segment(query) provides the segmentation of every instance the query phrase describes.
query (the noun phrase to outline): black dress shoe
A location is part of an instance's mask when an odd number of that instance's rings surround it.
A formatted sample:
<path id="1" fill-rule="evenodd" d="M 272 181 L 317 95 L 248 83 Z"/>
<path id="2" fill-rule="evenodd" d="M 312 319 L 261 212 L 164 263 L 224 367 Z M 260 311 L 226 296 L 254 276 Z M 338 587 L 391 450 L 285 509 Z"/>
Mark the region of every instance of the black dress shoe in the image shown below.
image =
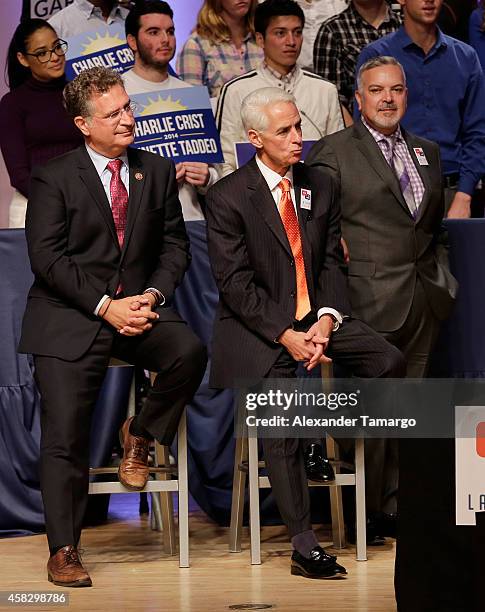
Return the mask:
<path id="1" fill-rule="evenodd" d="M 396 538 L 397 532 L 397 514 L 393 513 L 386 513 L 382 512 L 377 514 L 373 517 L 376 532 L 382 537 L 387 537 Z"/>
<path id="2" fill-rule="evenodd" d="M 380 532 L 378 528 L 378 524 L 375 519 L 376 518 L 372 516 L 367 518 L 366 529 L 366 540 L 367 546 L 381 546 L 385 544 L 385 538 Z"/>
<path id="3" fill-rule="evenodd" d="M 366 523 L 366 546 L 381 546 L 385 544 L 385 538 L 380 533 L 376 522 L 373 517 L 368 517 Z M 354 524 L 347 527 L 347 540 L 349 544 L 356 545 L 356 528 Z"/>
<path id="4" fill-rule="evenodd" d="M 304 456 L 304 462 L 306 474 L 308 479 L 313 481 L 326 483 L 335 481 L 335 474 L 332 466 L 329 461 L 324 455 L 322 444 L 312 443 L 305 449 Z"/>
<path id="5" fill-rule="evenodd" d="M 291 560 L 291 575 L 300 575 L 308 578 L 319 579 L 335 579 L 341 578 L 348 573 L 345 568 L 336 562 L 336 557 L 327 553 L 321 546 L 316 546 L 310 553 L 310 558 L 305 557 L 294 549 Z"/>

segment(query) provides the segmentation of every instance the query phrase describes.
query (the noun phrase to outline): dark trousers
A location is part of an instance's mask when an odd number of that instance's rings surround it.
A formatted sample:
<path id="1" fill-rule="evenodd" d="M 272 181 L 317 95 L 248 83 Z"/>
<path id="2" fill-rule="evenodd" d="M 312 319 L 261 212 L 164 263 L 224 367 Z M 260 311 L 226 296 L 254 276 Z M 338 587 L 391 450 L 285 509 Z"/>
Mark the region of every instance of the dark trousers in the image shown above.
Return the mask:
<path id="1" fill-rule="evenodd" d="M 184 321 L 157 322 L 150 331 L 138 337 L 124 337 L 107 326 L 103 326 L 89 351 L 78 360 L 71 362 L 52 357 L 35 356 L 35 379 L 41 394 L 41 443 L 40 474 L 49 548 L 78 544 L 88 496 L 89 440 L 92 413 L 111 356 L 158 373 L 139 417 L 139 423 L 162 444 L 170 444 L 175 436 L 182 411 L 197 389 L 204 374 L 207 359 L 205 349 Z"/>
<path id="2" fill-rule="evenodd" d="M 479 548 L 474 546 L 474 539 L 480 537 L 483 545 L 484 528 L 455 527 L 454 440 L 438 439 L 400 439 L 399 444 L 398 535 L 396 553 L 395 590 L 399 611 L 428 612 L 469 612 L 483 610 L 483 605 L 473 602 L 474 590 L 479 581 L 476 574 L 479 570 L 483 571 L 483 558 L 481 563 L 469 555 Z M 409 356 L 408 376 L 417 378 L 426 376 L 429 363 L 429 356 L 437 337 L 439 325 L 428 308 L 423 308 L 421 321 L 416 314 L 414 342 L 411 335 L 406 350 Z M 423 571 L 416 562 L 418 551 L 424 545 L 430 545 L 432 550 L 427 561 L 430 572 Z"/>
<path id="3" fill-rule="evenodd" d="M 403 354 L 407 362 L 406 374 L 407 378 L 423 378 L 427 374 L 431 352 L 437 339 L 439 328 L 439 323 L 430 307 L 421 282 L 417 280 L 413 301 L 408 315 L 403 326 L 396 331 L 383 334 L 384 338 L 399 349 Z M 366 440 L 365 449 L 366 481 L 366 501 L 367 511 L 369 515 L 381 513 L 397 513 L 397 501 L 399 464 L 398 455 L 399 440 L 395 438 L 385 439 L 373 439 Z"/>
<path id="4" fill-rule="evenodd" d="M 310 510 L 310 500 L 303 460 L 304 440 L 286 438 L 284 439 L 263 439 L 263 447 L 267 469 L 273 492 L 279 511 L 288 529 L 290 537 L 311 529 Z M 403 357 L 399 350 L 387 342 L 378 334 L 362 322 L 350 319 L 345 321 L 339 330 L 332 335 L 327 353 L 332 359 L 341 364 L 357 377 L 367 378 L 388 377 L 396 378 L 404 376 L 406 365 Z M 267 378 L 281 378 L 294 377 L 297 365 L 286 350 L 267 374 Z"/>

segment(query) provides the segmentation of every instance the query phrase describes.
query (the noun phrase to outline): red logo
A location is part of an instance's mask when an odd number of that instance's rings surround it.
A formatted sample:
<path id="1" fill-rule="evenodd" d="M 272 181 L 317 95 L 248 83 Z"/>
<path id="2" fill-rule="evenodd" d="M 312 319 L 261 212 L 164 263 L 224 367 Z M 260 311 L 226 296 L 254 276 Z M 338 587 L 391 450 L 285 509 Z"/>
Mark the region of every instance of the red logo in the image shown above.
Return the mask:
<path id="1" fill-rule="evenodd" d="M 479 422 L 476 427 L 476 451 L 479 457 L 485 458 L 485 422 Z"/>

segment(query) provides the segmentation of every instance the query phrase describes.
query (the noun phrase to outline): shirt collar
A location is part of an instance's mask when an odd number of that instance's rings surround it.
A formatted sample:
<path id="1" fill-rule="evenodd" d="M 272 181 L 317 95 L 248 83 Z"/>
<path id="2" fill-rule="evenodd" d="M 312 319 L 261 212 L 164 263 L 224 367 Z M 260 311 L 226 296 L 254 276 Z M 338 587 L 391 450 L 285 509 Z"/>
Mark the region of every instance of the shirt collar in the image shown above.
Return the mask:
<path id="1" fill-rule="evenodd" d="M 286 173 L 284 177 L 283 177 L 270 168 L 260 160 L 259 156 L 256 155 L 256 163 L 264 178 L 271 192 L 272 192 L 276 189 L 283 178 L 289 179 L 291 183 L 291 187 L 293 187 L 293 171 L 291 165 Z"/>
<path id="2" fill-rule="evenodd" d="M 395 38 L 399 45 L 403 49 L 407 47 L 413 46 L 419 47 L 409 36 L 406 31 L 403 24 L 394 34 Z M 436 26 L 437 35 L 435 44 L 434 45 L 428 54 L 429 55 L 436 50 L 442 46 L 446 47 L 447 45 L 446 37 L 438 26 Z"/>
<path id="3" fill-rule="evenodd" d="M 96 151 L 86 144 L 86 148 L 87 152 L 93 163 L 99 176 L 101 176 L 105 170 L 107 165 L 113 159 L 104 156 Z M 129 169 L 128 156 L 126 150 L 123 154 L 118 156 L 117 158 L 120 159 L 127 170 Z"/>
<path id="4" fill-rule="evenodd" d="M 363 22 L 372 27 L 374 27 L 370 23 L 365 20 L 356 9 L 353 4 L 351 1 L 347 9 L 343 9 L 350 12 L 354 20 L 359 20 Z M 385 18 L 382 23 L 386 23 L 391 22 L 398 21 L 397 16 L 389 5 L 387 8 L 387 14 Z"/>
<path id="5" fill-rule="evenodd" d="M 399 123 L 396 129 L 392 134 L 388 136 L 371 127 L 362 115 L 361 120 L 363 124 L 367 129 L 377 143 L 384 141 L 388 143 L 393 147 L 396 142 L 404 141 Z"/>
<path id="6" fill-rule="evenodd" d="M 76 0 L 79 9 L 85 16 L 88 20 L 92 15 L 96 7 L 92 3 L 87 0 Z M 117 12 L 121 17 L 125 16 L 123 10 L 127 13 L 126 9 L 123 9 L 119 5 L 115 5 L 110 13 L 110 18 L 114 18 Z"/>
<path id="7" fill-rule="evenodd" d="M 293 69 L 286 75 L 282 75 L 278 72 L 272 68 L 263 60 L 262 66 L 264 70 L 266 70 L 272 76 L 276 79 L 284 83 L 289 85 L 293 84 L 296 78 L 298 68 L 296 64 Z"/>

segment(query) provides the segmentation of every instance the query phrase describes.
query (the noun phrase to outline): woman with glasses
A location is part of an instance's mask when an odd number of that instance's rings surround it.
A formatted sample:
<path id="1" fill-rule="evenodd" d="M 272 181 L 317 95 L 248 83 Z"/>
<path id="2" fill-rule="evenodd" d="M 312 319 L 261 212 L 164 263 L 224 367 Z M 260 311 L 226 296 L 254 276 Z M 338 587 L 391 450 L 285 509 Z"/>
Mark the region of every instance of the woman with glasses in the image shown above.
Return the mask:
<path id="1" fill-rule="evenodd" d="M 16 191 L 10 206 L 9 227 L 23 227 L 29 188 L 30 175 L 33 167 L 43 163 L 82 144 L 81 135 L 65 111 L 62 101 L 62 92 L 66 81 L 64 74 L 67 43 L 59 38 L 53 28 L 43 19 L 28 19 L 21 22 L 14 34 L 8 50 L 5 72 L 10 90 L 0 101 L 0 146 L 12 184 Z"/>
<path id="2" fill-rule="evenodd" d="M 257 67 L 263 57 L 263 52 L 255 42 L 253 21 L 257 0 L 205 0 L 199 12 L 195 30 L 188 39 L 178 57 L 177 68 L 180 78 L 194 85 L 204 85 L 208 88 L 210 97 L 217 97 L 222 86 L 228 81 Z"/>

